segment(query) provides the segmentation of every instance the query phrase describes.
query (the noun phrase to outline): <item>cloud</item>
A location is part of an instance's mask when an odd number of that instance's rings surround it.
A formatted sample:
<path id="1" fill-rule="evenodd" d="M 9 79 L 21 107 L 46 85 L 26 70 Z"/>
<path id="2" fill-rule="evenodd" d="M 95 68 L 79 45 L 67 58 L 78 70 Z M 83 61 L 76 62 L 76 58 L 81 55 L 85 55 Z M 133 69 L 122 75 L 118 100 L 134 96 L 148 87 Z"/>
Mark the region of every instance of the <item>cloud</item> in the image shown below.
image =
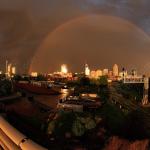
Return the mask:
<path id="1" fill-rule="evenodd" d="M 133 23 L 140 28 L 150 35 L 150 10 L 149 8 L 150 4 L 150 0 L 88 0 L 0 0 L 0 43 L 1 61 L 9 57 L 11 61 L 17 60 L 18 64 L 23 64 L 27 62 L 27 60 L 29 64 L 31 60 L 35 54 L 37 50 L 39 45 L 41 44 L 48 34 L 53 32 L 57 27 L 72 19 L 91 14 L 102 14 L 116 16 L 126 19 Z M 17 52 L 17 56 L 13 55 Z"/>
<path id="2" fill-rule="evenodd" d="M 117 17 L 108 16 L 104 15 L 90 15 L 88 16 L 79 18 L 68 22 L 68 23 L 64 24 L 55 30 L 54 32 L 50 33 L 43 45 L 39 49 L 36 54 L 32 62 L 30 71 L 49 72 L 56 71 L 59 67 L 60 64 L 65 63 L 69 64 L 72 71 L 81 71 L 83 68 L 80 66 L 84 64 L 85 60 L 89 63 L 92 69 L 108 67 L 112 67 L 112 64 L 117 63 L 124 66 L 131 68 L 136 68 L 141 69 L 141 66 L 145 64 L 145 61 L 149 60 L 148 56 L 149 52 L 150 43 L 150 39 L 143 31 L 133 24 L 127 21 Z"/>
<path id="3" fill-rule="evenodd" d="M 25 0 L 0 0 L 0 9 L 5 10 L 11 10 L 22 9 L 26 4 Z"/>

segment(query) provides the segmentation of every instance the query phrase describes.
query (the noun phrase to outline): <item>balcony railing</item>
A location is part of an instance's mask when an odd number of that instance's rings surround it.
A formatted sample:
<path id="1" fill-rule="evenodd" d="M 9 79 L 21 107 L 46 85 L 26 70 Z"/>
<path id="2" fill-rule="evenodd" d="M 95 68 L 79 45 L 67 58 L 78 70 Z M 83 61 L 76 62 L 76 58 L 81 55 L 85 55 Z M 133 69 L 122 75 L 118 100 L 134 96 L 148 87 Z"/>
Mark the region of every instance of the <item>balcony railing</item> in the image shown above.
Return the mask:
<path id="1" fill-rule="evenodd" d="M 4 117 L 0 116 L 0 142 L 1 148 L 2 146 L 4 150 L 45 150 L 47 149 L 43 147 L 34 142 L 20 132 L 5 120 Z"/>

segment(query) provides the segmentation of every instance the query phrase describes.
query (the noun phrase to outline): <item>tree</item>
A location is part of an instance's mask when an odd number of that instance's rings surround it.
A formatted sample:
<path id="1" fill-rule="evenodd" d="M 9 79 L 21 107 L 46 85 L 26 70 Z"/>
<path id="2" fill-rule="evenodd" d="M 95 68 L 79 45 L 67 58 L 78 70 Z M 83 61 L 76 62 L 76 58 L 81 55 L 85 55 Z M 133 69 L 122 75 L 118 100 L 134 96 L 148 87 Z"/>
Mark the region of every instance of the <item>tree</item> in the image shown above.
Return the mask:
<path id="1" fill-rule="evenodd" d="M 122 128 L 124 124 L 125 120 L 125 116 L 121 110 L 115 105 L 111 103 L 108 102 L 102 107 L 101 112 L 102 118 L 104 119 L 105 125 L 109 132 L 113 134 L 117 134 L 121 135 L 122 133 Z"/>
<path id="2" fill-rule="evenodd" d="M 36 79 L 38 81 L 46 81 L 47 80 L 45 76 L 41 74 L 39 74 Z"/>
<path id="3" fill-rule="evenodd" d="M 0 83 L 0 95 L 2 96 L 6 96 L 10 94 L 11 94 L 12 90 L 12 85 L 10 81 L 8 80 L 1 80 Z"/>
<path id="4" fill-rule="evenodd" d="M 79 81 L 81 86 L 89 86 L 90 84 L 90 79 L 88 77 L 84 76 L 85 77 L 81 77 Z"/>
<path id="5" fill-rule="evenodd" d="M 21 75 L 16 75 L 18 74 L 14 75 L 13 80 L 18 81 L 22 80 L 22 79 Z"/>
<path id="6" fill-rule="evenodd" d="M 133 139 L 137 139 L 150 138 L 150 115 L 149 117 L 150 112 L 149 108 L 138 108 L 138 109 L 131 112 L 130 112 L 126 118 L 126 122 L 124 124 L 125 131 L 125 135 L 129 138 Z"/>
<path id="7" fill-rule="evenodd" d="M 107 76 L 101 76 L 98 80 L 98 82 L 99 86 L 103 87 L 104 86 L 108 86 L 108 80 Z"/>
<path id="8" fill-rule="evenodd" d="M 98 86 L 99 84 L 98 93 L 99 97 L 100 95 L 101 101 L 106 102 L 109 98 L 109 92 L 108 83 L 107 76 L 101 76 L 98 80 Z"/>
<path id="9" fill-rule="evenodd" d="M 121 83 L 119 84 L 115 87 L 118 92 L 119 93 L 123 95 L 123 97 L 127 98 L 128 99 L 134 99 L 138 102 L 142 102 L 141 101 L 143 97 L 143 86 L 145 85 L 141 84 L 125 84 Z"/>

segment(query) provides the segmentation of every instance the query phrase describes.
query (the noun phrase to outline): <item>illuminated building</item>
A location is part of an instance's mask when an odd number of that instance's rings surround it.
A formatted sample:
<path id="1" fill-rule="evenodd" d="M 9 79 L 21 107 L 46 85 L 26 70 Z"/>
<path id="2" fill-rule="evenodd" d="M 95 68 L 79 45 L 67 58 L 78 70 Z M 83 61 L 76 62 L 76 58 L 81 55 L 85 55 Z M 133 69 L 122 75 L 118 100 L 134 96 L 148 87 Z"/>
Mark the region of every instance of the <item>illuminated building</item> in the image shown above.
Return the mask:
<path id="1" fill-rule="evenodd" d="M 90 76 L 90 70 L 88 64 L 85 64 L 85 74 L 86 76 Z"/>
<path id="2" fill-rule="evenodd" d="M 10 77 L 12 72 L 11 67 L 12 69 L 12 64 L 8 64 L 7 69 L 7 73 L 8 77 Z"/>
<path id="3" fill-rule="evenodd" d="M 109 71 L 108 74 L 109 77 L 112 77 L 113 75 L 113 71 Z"/>
<path id="4" fill-rule="evenodd" d="M 119 74 L 119 68 L 117 64 L 114 64 L 113 69 L 113 76 L 117 77 Z"/>
<path id="5" fill-rule="evenodd" d="M 119 75 L 121 78 L 125 77 L 129 76 L 128 75 L 127 71 L 123 71 L 119 73 Z"/>
<path id="6" fill-rule="evenodd" d="M 63 74 L 67 74 L 68 72 L 67 65 L 63 64 L 61 67 L 61 73 Z"/>
<path id="7" fill-rule="evenodd" d="M 6 59 L 6 72 L 5 73 L 7 77 L 8 75 L 8 61 Z"/>
<path id="8" fill-rule="evenodd" d="M 137 76 L 137 70 L 133 69 L 131 73 L 132 76 Z"/>
<path id="9" fill-rule="evenodd" d="M 6 74 L 5 72 L 6 76 L 6 77 L 10 77 L 15 74 L 16 74 L 16 67 L 14 65 L 13 67 L 11 63 L 8 63 L 7 59 L 6 61 Z"/>
<path id="10" fill-rule="evenodd" d="M 10 72 L 11 72 L 11 66 L 13 65 L 9 64 L 8 65 L 7 71 Z"/>
<path id="11" fill-rule="evenodd" d="M 97 78 L 103 75 L 103 74 L 102 70 L 97 70 L 96 73 L 96 78 Z"/>
<path id="12" fill-rule="evenodd" d="M 97 70 L 95 71 L 91 71 L 90 76 L 91 78 L 95 78 L 96 79 L 100 77 L 101 75 L 102 77 L 102 71 L 101 70 Z"/>
<path id="13" fill-rule="evenodd" d="M 12 68 L 12 74 L 15 75 L 16 73 L 16 67 L 14 65 Z"/>
<path id="14" fill-rule="evenodd" d="M 103 72 L 104 77 L 106 75 L 108 75 L 109 71 L 108 69 L 104 69 Z"/>
<path id="15" fill-rule="evenodd" d="M 58 71 L 53 73 L 51 76 L 53 79 L 61 79 L 65 78 L 69 79 L 73 77 L 72 73 L 70 73 L 69 74 L 68 69 L 66 64 L 62 64 L 64 65 L 61 65 L 61 72 Z"/>
<path id="16" fill-rule="evenodd" d="M 37 77 L 38 75 L 38 73 L 36 72 L 31 72 L 31 76 L 33 77 Z"/>
<path id="17" fill-rule="evenodd" d="M 96 78 L 96 71 L 91 71 L 90 76 L 92 78 Z"/>

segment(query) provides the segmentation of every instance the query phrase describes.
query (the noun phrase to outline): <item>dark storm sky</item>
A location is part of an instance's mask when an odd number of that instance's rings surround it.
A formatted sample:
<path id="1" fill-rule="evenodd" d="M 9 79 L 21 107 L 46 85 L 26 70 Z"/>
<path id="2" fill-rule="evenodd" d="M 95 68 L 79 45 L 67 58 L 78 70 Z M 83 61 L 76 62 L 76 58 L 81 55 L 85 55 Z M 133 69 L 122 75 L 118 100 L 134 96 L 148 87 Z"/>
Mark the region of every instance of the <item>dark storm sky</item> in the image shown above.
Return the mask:
<path id="1" fill-rule="evenodd" d="M 58 27 L 74 19 L 82 16 L 97 15 L 117 16 L 127 20 L 145 32 L 150 37 L 150 0 L 0 0 L 0 53 L 1 51 L 0 60 L 0 67 L 4 67 L 4 61 L 7 59 L 13 63 L 17 65 L 19 71 L 22 72 L 29 69 L 30 64 L 32 60 L 43 43 Z M 110 67 L 113 63 L 118 63 L 119 65 L 125 65 L 128 67 L 136 67 L 140 70 L 145 70 L 148 72 L 150 68 L 150 64 L 149 60 L 150 52 L 148 49 L 149 45 L 147 38 L 145 43 L 141 41 L 140 48 L 132 47 L 136 49 L 132 49 L 133 60 L 135 59 L 135 64 L 127 59 L 123 60 L 123 64 L 121 64 L 120 56 L 121 52 L 116 56 L 115 62 L 109 57 L 108 61 L 105 61 L 102 59 L 100 54 L 104 54 L 108 52 L 102 49 L 97 52 L 96 50 L 99 46 L 95 47 L 95 54 L 92 58 L 90 51 L 92 51 L 90 46 L 85 46 L 86 41 L 83 41 L 84 45 L 83 47 L 81 42 L 80 46 L 87 49 L 82 51 L 81 52 L 81 48 L 76 49 L 77 53 L 84 56 L 84 53 L 87 52 L 86 60 L 82 62 L 87 61 L 91 63 L 91 67 L 95 68 L 94 67 L 94 63 L 96 63 L 97 67 Z M 51 71 L 59 69 L 51 67 L 55 62 L 57 68 L 62 62 L 67 63 L 73 66 L 71 69 L 74 71 L 78 71 L 81 70 L 81 61 L 78 61 L 78 57 L 75 62 L 71 59 L 65 60 L 70 57 L 68 57 L 69 53 L 72 53 L 70 47 L 62 47 L 58 47 L 66 50 L 63 53 L 63 58 L 58 56 L 53 62 L 40 58 L 39 62 L 44 65 L 46 60 L 48 64 L 47 69 L 42 69 L 45 67 L 43 66 L 38 67 L 33 65 L 33 70 L 45 71 Z M 72 29 L 70 33 L 72 37 L 77 29 L 82 30 L 81 32 L 90 37 L 95 35 L 91 30 L 89 33 L 87 26 L 88 25 L 87 21 L 94 19 L 90 18 L 84 21 L 86 22 L 77 23 L 78 28 L 72 26 L 67 28 Z M 69 44 L 70 35 L 69 37 L 68 29 L 64 28 L 66 32 L 62 38 L 67 37 Z M 53 50 L 49 48 L 49 59 L 53 58 Z M 136 43 L 136 32 L 132 32 L 134 33 L 134 46 Z M 128 53 L 122 50 L 125 56 L 124 57 L 128 58 Z M 114 51 L 109 51 L 111 57 L 114 53 Z M 60 30 L 55 37 L 59 38 Z M 78 37 L 71 40 L 80 40 L 78 34 Z M 101 22 L 97 20 L 93 20 L 94 23 Z M 119 36 L 115 35 L 118 39 L 122 35 L 118 34 Z M 98 41 L 94 43 L 96 45 L 100 42 Z M 137 35 L 146 36 L 140 33 Z M 84 27 L 83 26 L 85 23 L 85 30 L 83 31 Z M 103 35 L 110 34 L 110 32 L 106 33 Z M 140 39 L 138 38 L 137 42 L 139 43 Z M 142 54 L 141 59 L 138 56 Z M 62 40 L 59 44 L 63 44 Z M 130 49 L 126 48 L 127 52 Z M 145 44 L 147 44 L 147 46 L 145 49 Z M 94 41 L 94 38 L 90 39 Z M 97 35 L 95 39 L 99 36 Z M 56 39 L 54 42 L 58 41 Z"/>

